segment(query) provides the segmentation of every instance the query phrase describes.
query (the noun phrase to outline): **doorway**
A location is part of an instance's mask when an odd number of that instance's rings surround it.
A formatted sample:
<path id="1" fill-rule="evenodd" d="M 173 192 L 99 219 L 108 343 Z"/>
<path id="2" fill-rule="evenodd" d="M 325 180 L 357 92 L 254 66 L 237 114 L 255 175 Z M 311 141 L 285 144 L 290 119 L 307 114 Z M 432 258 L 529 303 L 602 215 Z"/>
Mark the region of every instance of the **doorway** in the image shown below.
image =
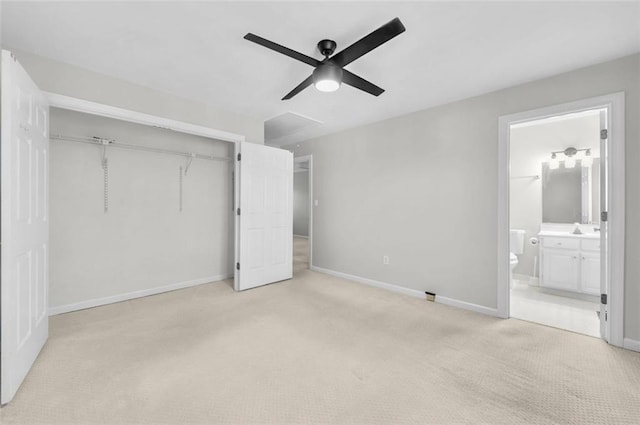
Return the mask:
<path id="1" fill-rule="evenodd" d="M 608 95 L 500 117 L 499 161 L 498 250 L 498 312 L 501 317 L 513 317 L 602 338 L 614 345 L 622 346 L 624 284 L 624 93 Z"/>
<path id="2" fill-rule="evenodd" d="M 312 239 L 313 188 L 312 179 L 312 155 L 298 157 L 294 159 L 294 171 L 293 218 L 293 263 L 294 273 L 310 269 L 311 265 Z"/>
<path id="3" fill-rule="evenodd" d="M 601 227 L 599 210 L 607 210 L 601 203 L 601 161 L 600 136 L 601 114 L 606 125 L 606 109 L 594 109 L 580 112 L 560 115 L 510 125 L 510 244 L 510 316 L 595 337 L 600 337 L 600 289 L 601 239 L 607 240 L 606 229 Z"/>

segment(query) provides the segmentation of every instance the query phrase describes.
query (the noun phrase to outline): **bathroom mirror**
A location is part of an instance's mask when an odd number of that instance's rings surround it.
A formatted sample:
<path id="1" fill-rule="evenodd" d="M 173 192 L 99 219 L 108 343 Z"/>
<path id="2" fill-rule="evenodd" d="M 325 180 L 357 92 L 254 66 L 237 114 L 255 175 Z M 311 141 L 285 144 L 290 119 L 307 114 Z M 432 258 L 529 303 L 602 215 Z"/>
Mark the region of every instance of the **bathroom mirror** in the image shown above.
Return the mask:
<path id="1" fill-rule="evenodd" d="M 565 168 L 562 163 L 557 169 L 550 169 L 547 162 L 542 163 L 542 195 L 543 223 L 578 223 L 589 224 L 599 221 L 599 161 L 595 158 L 591 167 L 582 167 L 579 161 L 574 168 Z"/>

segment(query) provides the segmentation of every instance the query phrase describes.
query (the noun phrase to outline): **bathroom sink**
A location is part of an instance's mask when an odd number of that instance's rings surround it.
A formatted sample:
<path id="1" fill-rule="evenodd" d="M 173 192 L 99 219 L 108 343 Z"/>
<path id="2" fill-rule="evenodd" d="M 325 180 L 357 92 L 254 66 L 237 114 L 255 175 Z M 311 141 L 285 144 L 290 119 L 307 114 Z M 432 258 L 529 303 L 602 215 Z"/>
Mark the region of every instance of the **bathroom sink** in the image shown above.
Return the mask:
<path id="1" fill-rule="evenodd" d="M 543 230 L 538 233 L 538 236 L 542 237 L 543 236 L 548 236 L 571 237 L 576 237 L 581 238 L 596 239 L 600 238 L 600 232 L 588 232 L 580 234 L 574 234 L 573 232 L 569 231 L 544 230 Z"/>

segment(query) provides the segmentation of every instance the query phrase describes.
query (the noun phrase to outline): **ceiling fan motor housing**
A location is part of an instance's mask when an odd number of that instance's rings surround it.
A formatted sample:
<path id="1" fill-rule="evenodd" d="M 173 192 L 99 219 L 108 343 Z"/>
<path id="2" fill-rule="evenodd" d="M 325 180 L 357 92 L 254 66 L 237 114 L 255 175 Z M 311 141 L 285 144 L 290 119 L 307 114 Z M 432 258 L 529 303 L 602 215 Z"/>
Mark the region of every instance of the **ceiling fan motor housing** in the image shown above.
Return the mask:
<path id="1" fill-rule="evenodd" d="M 333 81 L 340 85 L 342 81 L 343 74 L 343 70 L 339 67 L 329 62 L 327 62 L 320 65 L 313 71 L 312 76 L 313 83 L 317 86 L 319 82 L 324 81 Z"/>
<path id="2" fill-rule="evenodd" d="M 323 56 L 328 57 L 332 55 L 335 50 L 337 46 L 336 42 L 332 40 L 324 39 L 317 44 L 319 50 Z"/>

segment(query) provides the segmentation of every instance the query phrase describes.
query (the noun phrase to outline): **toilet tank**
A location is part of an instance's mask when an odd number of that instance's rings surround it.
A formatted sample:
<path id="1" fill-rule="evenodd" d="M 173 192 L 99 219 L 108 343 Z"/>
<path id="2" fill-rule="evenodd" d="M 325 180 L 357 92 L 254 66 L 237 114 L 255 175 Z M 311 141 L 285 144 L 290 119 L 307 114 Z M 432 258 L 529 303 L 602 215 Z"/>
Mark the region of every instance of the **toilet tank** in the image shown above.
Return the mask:
<path id="1" fill-rule="evenodd" d="M 519 255 L 523 253 L 524 247 L 525 234 L 526 234 L 525 230 L 519 229 L 510 229 L 510 252 L 515 253 L 513 254 Z"/>

